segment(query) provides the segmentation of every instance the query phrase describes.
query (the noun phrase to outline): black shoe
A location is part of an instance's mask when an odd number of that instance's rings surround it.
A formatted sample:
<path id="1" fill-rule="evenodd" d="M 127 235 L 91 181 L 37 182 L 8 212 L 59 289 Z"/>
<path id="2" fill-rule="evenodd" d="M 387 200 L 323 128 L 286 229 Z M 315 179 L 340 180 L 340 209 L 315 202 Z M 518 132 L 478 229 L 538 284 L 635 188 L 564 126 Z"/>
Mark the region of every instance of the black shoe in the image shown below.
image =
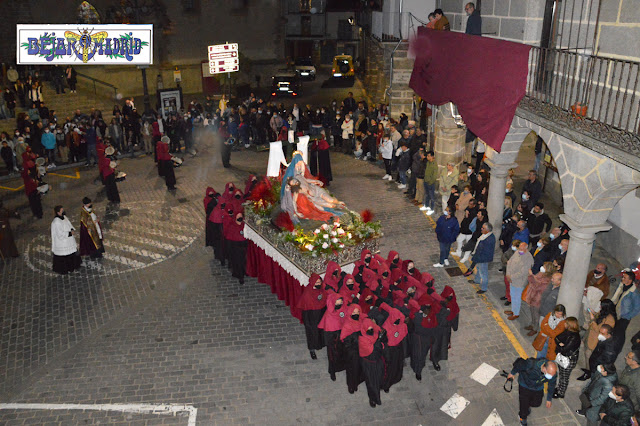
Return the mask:
<path id="1" fill-rule="evenodd" d="M 336 381 L 336 378 L 335 373 L 331 373 L 330 376 L 330 377 L 332 381 Z"/>
<path id="2" fill-rule="evenodd" d="M 436 371 L 440 371 L 441 369 L 440 365 L 438 364 L 440 363 L 434 362 L 433 363 L 434 368 Z"/>
<path id="3" fill-rule="evenodd" d="M 416 373 L 416 379 L 419 381 L 423 380 L 422 379 L 421 373 Z"/>
<path id="4" fill-rule="evenodd" d="M 389 393 L 389 388 L 384 388 L 386 389 L 383 389 L 385 393 Z"/>
<path id="5" fill-rule="evenodd" d="M 351 389 L 350 389 L 347 391 L 351 394 L 354 394 L 355 392 L 355 390 Z"/>
<path id="6" fill-rule="evenodd" d="M 584 374 L 577 379 L 577 380 L 581 381 L 585 381 L 589 379 L 591 375 L 590 373 L 584 373 Z"/>
<path id="7" fill-rule="evenodd" d="M 507 300 L 507 297 L 504 296 L 499 299 L 501 300 Z"/>
<path id="8" fill-rule="evenodd" d="M 504 272 L 504 268 L 500 267 L 502 268 L 499 268 L 499 272 Z"/>
<path id="9" fill-rule="evenodd" d="M 483 294 L 487 292 L 483 290 L 479 290 L 475 293 L 479 294 Z"/>
<path id="10" fill-rule="evenodd" d="M 585 412 L 581 411 L 583 410 L 577 409 L 579 410 L 575 410 L 575 413 L 580 416 L 583 417 L 585 417 Z"/>
<path id="11" fill-rule="evenodd" d="M 369 401 L 370 406 L 373 408 L 374 408 L 376 407 L 376 403 L 372 401 Z"/>
<path id="12" fill-rule="evenodd" d="M 316 360 L 317 358 L 317 354 L 316 356 L 315 350 L 310 350 L 310 355 L 312 360 Z"/>
<path id="13" fill-rule="evenodd" d="M 511 304 L 511 302 L 509 301 L 507 301 L 503 304 L 506 306 L 510 306 Z"/>
<path id="14" fill-rule="evenodd" d="M 565 398 L 564 397 L 564 395 L 561 396 L 557 391 L 554 391 L 553 395 L 553 399 Z"/>

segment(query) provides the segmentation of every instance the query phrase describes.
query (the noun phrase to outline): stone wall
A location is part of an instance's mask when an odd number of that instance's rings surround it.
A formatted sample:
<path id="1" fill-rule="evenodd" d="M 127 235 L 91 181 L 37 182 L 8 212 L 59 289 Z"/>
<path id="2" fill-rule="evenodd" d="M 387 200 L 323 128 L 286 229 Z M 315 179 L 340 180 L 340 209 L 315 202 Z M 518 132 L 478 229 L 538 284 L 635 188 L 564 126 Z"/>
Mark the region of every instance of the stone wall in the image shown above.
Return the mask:
<path id="1" fill-rule="evenodd" d="M 486 36 L 539 45 L 544 11 L 544 0 L 482 0 L 482 31 Z M 467 17 L 463 7 L 469 0 L 441 0 L 441 6 L 451 25 L 453 31 L 465 31 Z"/>
<path id="2" fill-rule="evenodd" d="M 640 61 L 640 3 L 636 0 L 612 0 L 604 2 L 601 10 L 599 24 L 599 32 L 596 45 L 598 54 L 603 56 L 607 56 L 636 61 Z"/>
<path id="3" fill-rule="evenodd" d="M 447 163 L 451 162 L 459 167 L 463 160 L 465 149 L 465 143 L 466 129 L 458 127 L 453 118 L 449 103 L 437 108 L 435 126 L 435 138 L 434 151 L 436 160 L 440 171 L 445 169 Z"/>

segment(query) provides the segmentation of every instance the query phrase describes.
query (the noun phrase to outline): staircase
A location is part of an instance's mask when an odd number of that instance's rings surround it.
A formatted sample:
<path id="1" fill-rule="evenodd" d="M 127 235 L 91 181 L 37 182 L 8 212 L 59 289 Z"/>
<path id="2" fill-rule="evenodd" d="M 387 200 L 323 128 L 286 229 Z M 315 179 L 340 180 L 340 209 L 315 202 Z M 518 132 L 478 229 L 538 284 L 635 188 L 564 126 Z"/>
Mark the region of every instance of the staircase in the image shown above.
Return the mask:
<path id="1" fill-rule="evenodd" d="M 93 108 L 103 111 L 103 118 L 109 123 L 112 113 L 113 108 L 116 103 L 122 106 L 123 102 L 113 100 L 114 93 L 112 89 L 98 86 L 94 89 L 93 82 L 86 80 L 82 78 L 78 78 L 77 93 L 72 93 L 65 87 L 65 94 L 56 94 L 51 82 L 44 82 L 42 92 L 45 104 L 50 110 L 55 110 L 59 125 L 64 123 L 67 117 L 72 117 L 76 109 L 80 109 L 83 113 L 87 113 Z M 0 120 L 0 131 L 7 131 L 11 136 L 16 126 L 15 119 L 7 119 L 5 120 Z M 16 107 L 16 115 L 20 112 L 25 112 L 28 110 Z"/>

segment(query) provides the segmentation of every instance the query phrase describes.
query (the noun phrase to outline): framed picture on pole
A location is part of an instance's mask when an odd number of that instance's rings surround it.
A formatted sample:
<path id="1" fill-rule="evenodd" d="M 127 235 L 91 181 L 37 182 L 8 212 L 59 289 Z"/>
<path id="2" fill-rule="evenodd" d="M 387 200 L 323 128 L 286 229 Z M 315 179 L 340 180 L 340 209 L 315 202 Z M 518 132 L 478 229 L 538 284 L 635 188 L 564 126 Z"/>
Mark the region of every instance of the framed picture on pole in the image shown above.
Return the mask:
<path id="1" fill-rule="evenodd" d="M 162 117 L 166 120 L 170 114 L 178 114 L 181 110 L 183 106 L 182 94 L 182 90 L 179 88 L 173 88 L 171 89 L 162 89 L 157 91 L 158 101 L 159 106 Z"/>

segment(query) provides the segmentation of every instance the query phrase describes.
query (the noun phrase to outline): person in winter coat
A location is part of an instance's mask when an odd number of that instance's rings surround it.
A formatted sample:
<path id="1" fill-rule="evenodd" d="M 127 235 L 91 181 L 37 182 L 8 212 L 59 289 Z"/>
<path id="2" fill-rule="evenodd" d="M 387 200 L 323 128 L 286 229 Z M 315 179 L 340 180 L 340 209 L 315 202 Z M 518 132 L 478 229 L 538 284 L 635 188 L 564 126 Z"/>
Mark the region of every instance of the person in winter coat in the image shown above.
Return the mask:
<path id="1" fill-rule="evenodd" d="M 45 150 L 49 163 L 47 167 L 52 168 L 56 167 L 55 162 L 56 140 L 54 134 L 51 133 L 48 127 L 44 129 L 44 132 L 41 138 L 41 143 Z"/>
<path id="2" fill-rule="evenodd" d="M 584 373 L 578 380 L 583 381 L 588 380 L 596 370 L 598 365 L 616 362 L 615 361 L 617 355 L 614 348 L 613 329 L 611 326 L 604 324 L 599 327 L 599 333 L 597 338 L 598 342 L 595 348 L 588 358 L 589 369 L 583 369 Z"/>
<path id="3" fill-rule="evenodd" d="M 460 231 L 458 220 L 452 215 L 450 207 L 446 207 L 444 213 L 437 221 L 435 230 L 440 248 L 440 254 L 439 263 L 432 265 L 436 267 L 450 266 L 448 259 L 452 243 L 455 242 Z"/>
<path id="4" fill-rule="evenodd" d="M 550 360 L 555 360 L 556 356 L 556 348 L 555 337 L 565 330 L 566 308 L 560 304 L 554 308 L 554 310 L 545 316 L 540 326 L 540 331 L 537 336 L 532 345 L 537 351 L 537 358 L 545 357 Z"/>
<path id="5" fill-rule="evenodd" d="M 465 209 L 468 207 L 470 200 L 474 199 L 471 193 L 471 187 L 468 185 L 464 185 L 459 197 L 456 203 L 455 215 L 461 225 L 465 215 Z"/>
<path id="6" fill-rule="evenodd" d="M 380 152 L 382 156 L 385 167 L 385 174 L 382 179 L 391 181 L 393 178 L 391 174 L 391 166 L 393 155 L 393 144 L 388 134 L 384 134 L 380 147 Z"/>
<path id="7" fill-rule="evenodd" d="M 349 113 L 345 118 L 341 125 L 342 133 L 342 140 L 341 147 L 347 152 L 351 151 L 352 138 L 354 133 L 354 123 Z M 338 117 L 336 121 L 339 121 Z"/>
<path id="8" fill-rule="evenodd" d="M 590 425 L 597 425 L 600 419 L 599 414 L 599 410 L 606 400 L 609 399 L 609 394 L 618 380 L 615 364 L 607 364 L 599 365 L 596 372 L 591 379 L 583 388 L 580 396 L 581 408 L 575 411 L 579 416 L 586 416 Z"/>
<path id="9" fill-rule="evenodd" d="M 635 276 L 634 271 L 624 270 L 622 274 L 621 282 L 611 299 L 616 305 L 616 311 L 618 318 L 614 330 L 614 339 L 616 342 L 616 350 L 618 354 L 621 350 L 625 340 L 626 331 L 631 319 L 640 313 L 640 295 L 634 282 Z"/>
<path id="10" fill-rule="evenodd" d="M 524 300 L 530 308 L 531 324 L 525 327 L 525 329 L 530 331 L 526 335 L 531 336 L 536 335 L 538 331 L 539 317 L 540 316 L 539 312 L 542 295 L 548 287 L 555 272 L 552 262 L 546 262 L 536 274 L 528 274 L 528 284 Z"/>
<path id="11" fill-rule="evenodd" d="M 506 278 L 510 285 L 511 304 L 512 310 L 504 312 L 509 315 L 508 319 L 512 321 L 518 318 L 520 314 L 521 302 L 522 293 L 527 282 L 527 277 L 533 263 L 533 258 L 527 250 L 529 244 L 522 242 L 518 248 L 518 250 L 509 260 L 507 264 L 507 269 Z"/>
<path id="12" fill-rule="evenodd" d="M 427 215 L 431 215 L 435 210 L 435 193 L 438 176 L 438 168 L 433 151 L 426 152 L 426 161 L 423 180 L 424 194 L 424 201 L 423 206 L 419 209 L 422 211 L 426 211 Z"/>
<path id="13" fill-rule="evenodd" d="M 558 365 L 558 382 L 553 397 L 556 398 L 564 398 L 571 373 L 576 366 L 579 354 L 580 343 L 579 326 L 577 318 L 573 317 L 568 317 L 565 321 L 565 330 L 555 337 L 556 362 Z M 563 364 L 558 358 L 561 354 L 563 358 L 568 359 L 568 364 Z"/>
<path id="14" fill-rule="evenodd" d="M 634 408 L 630 398 L 630 392 L 628 387 L 621 384 L 617 384 L 613 388 L 608 397 L 599 410 L 600 425 L 612 425 L 621 426 L 629 424 L 631 418 L 634 414 Z"/>
<path id="15" fill-rule="evenodd" d="M 475 282 L 481 285 L 481 289 L 476 292 L 479 294 L 484 294 L 488 289 L 488 264 L 493 261 L 496 240 L 493 232 L 493 227 L 489 222 L 485 222 L 482 226 L 481 231 L 481 235 L 478 239 L 472 256 L 472 260 L 476 265 L 478 273 L 475 278 Z"/>
<path id="16" fill-rule="evenodd" d="M 508 379 L 514 379 L 516 374 L 518 374 L 519 393 L 519 416 L 521 425 L 526 425 L 532 407 L 538 407 L 541 405 L 545 390 L 545 383 L 547 386 L 546 407 L 551 409 L 552 401 L 552 396 L 555 390 L 557 379 L 557 363 L 541 358 L 538 359 L 532 358 L 525 359 L 519 357 L 514 363 Z"/>
<path id="17" fill-rule="evenodd" d="M 400 183 L 398 186 L 398 189 L 407 189 L 407 171 L 409 170 L 411 163 L 411 159 L 408 146 L 407 145 L 403 145 L 397 150 L 396 154 L 398 157 L 398 168 Z"/>
<path id="18" fill-rule="evenodd" d="M 631 400 L 635 407 L 640 407 L 640 350 L 631 350 L 625 357 L 626 366 L 619 376 L 619 383 L 629 387 L 631 394 Z"/>

